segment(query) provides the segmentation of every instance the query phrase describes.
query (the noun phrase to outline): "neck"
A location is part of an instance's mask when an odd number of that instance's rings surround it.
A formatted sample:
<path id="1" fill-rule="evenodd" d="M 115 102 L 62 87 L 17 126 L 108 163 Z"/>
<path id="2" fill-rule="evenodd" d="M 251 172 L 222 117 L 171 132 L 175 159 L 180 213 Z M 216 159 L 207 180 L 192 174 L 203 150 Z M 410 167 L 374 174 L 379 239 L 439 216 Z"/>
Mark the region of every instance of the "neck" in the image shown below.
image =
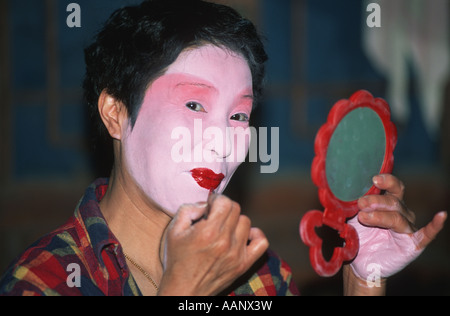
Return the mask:
<path id="1" fill-rule="evenodd" d="M 161 239 L 165 229 L 169 223 L 171 219 L 165 212 L 148 201 L 145 196 L 136 184 L 132 181 L 126 181 L 125 177 L 113 170 L 107 192 L 100 203 L 100 207 L 109 227 L 121 244 L 125 252 L 150 273 L 154 278 L 158 279 L 158 275 L 163 273 L 159 256 Z"/>

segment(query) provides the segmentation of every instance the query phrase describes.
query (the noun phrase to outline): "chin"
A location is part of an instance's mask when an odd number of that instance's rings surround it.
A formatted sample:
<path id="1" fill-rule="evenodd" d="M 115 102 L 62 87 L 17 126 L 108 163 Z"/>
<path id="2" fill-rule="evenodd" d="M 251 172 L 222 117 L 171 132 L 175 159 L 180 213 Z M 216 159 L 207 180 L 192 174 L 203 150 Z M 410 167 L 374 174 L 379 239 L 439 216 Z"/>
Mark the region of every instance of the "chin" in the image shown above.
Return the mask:
<path id="1" fill-rule="evenodd" d="M 187 204 L 193 204 L 201 202 L 205 202 L 208 200 L 209 192 L 208 190 L 200 188 L 192 190 L 185 190 L 183 193 L 179 194 L 169 203 L 167 208 L 165 208 L 169 214 L 174 215 L 176 214 L 181 206 Z"/>

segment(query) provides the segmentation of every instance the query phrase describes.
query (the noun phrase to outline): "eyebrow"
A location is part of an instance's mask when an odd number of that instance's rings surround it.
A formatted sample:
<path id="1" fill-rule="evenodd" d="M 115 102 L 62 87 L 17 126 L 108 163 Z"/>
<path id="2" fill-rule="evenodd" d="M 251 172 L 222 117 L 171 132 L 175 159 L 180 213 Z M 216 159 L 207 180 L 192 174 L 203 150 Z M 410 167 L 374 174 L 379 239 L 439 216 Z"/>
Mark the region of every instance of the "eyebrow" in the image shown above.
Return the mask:
<path id="1" fill-rule="evenodd" d="M 186 86 L 194 86 L 207 89 L 212 91 L 217 92 L 217 89 L 213 86 L 206 83 L 198 82 L 192 82 L 188 81 L 186 82 L 181 82 L 177 84 L 176 84 L 175 88 Z M 246 93 L 247 89 L 244 89 L 244 94 L 239 98 L 244 99 L 249 99 L 253 101 L 255 100 L 253 93 L 249 94 Z"/>
<path id="2" fill-rule="evenodd" d="M 210 85 L 204 83 L 196 82 L 180 82 L 174 87 L 176 88 L 184 86 L 195 86 L 205 88 L 209 90 L 214 90 L 214 91 L 218 90 L 214 87 Z"/>
<path id="3" fill-rule="evenodd" d="M 247 99 L 254 100 L 254 95 L 252 94 L 244 94 L 246 95 L 242 95 L 242 99 Z"/>

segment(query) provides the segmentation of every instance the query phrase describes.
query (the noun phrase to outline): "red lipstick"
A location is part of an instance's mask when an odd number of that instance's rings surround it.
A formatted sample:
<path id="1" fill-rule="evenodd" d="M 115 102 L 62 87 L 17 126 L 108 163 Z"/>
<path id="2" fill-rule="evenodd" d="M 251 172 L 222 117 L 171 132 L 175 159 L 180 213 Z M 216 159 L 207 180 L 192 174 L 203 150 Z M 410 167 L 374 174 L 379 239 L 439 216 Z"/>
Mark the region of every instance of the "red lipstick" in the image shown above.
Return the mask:
<path id="1" fill-rule="evenodd" d="M 210 192 L 214 191 L 218 187 L 225 176 L 222 174 L 217 174 L 211 170 L 210 169 L 202 168 L 199 168 L 191 170 L 191 174 L 194 179 L 199 185 L 201 187 L 210 191 Z"/>

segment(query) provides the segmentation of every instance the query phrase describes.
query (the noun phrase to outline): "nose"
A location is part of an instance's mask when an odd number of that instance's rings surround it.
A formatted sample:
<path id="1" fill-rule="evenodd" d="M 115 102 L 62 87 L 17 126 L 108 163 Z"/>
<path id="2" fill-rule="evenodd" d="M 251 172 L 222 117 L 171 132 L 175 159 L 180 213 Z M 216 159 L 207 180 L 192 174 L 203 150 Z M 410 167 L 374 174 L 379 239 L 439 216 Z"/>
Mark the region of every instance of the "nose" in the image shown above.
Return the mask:
<path id="1" fill-rule="evenodd" d="M 204 149 L 207 154 L 211 154 L 213 159 L 224 159 L 228 157 L 232 154 L 232 134 L 230 130 L 230 126 L 225 123 L 219 124 L 213 124 L 209 126 L 204 130 L 203 137 Z"/>

